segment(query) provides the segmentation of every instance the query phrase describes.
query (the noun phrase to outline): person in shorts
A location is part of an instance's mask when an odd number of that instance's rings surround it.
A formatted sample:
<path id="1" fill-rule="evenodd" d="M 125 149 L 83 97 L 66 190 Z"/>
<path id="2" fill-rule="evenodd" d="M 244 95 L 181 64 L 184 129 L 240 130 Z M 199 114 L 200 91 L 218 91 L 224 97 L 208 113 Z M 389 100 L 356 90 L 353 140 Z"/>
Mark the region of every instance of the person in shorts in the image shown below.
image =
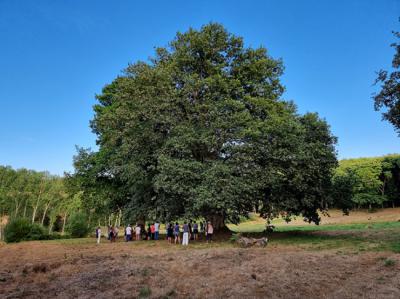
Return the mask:
<path id="1" fill-rule="evenodd" d="M 140 240 L 141 232 L 141 227 L 138 223 L 135 228 L 136 241 L 139 241 Z"/>
<path id="2" fill-rule="evenodd" d="M 196 240 L 198 239 L 198 235 L 199 231 L 198 228 L 198 223 L 197 225 L 196 221 L 194 221 L 193 226 L 193 239 Z"/>
<path id="3" fill-rule="evenodd" d="M 173 232 L 173 227 L 171 223 L 169 223 L 167 227 L 167 237 L 168 243 L 170 243 L 171 245 L 172 241 L 174 235 Z"/>
<path id="4" fill-rule="evenodd" d="M 178 222 L 177 221 L 174 227 L 173 233 L 174 233 L 175 240 L 175 244 L 177 244 L 177 242 L 180 243 L 180 227 Z"/>

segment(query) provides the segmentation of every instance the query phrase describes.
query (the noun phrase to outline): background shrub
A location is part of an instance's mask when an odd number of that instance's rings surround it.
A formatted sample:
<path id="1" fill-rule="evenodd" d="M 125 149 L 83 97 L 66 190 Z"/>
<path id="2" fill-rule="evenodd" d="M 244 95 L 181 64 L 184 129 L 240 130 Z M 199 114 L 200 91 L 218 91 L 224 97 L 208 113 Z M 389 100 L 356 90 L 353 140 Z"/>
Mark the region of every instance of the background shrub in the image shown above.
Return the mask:
<path id="1" fill-rule="evenodd" d="M 91 229 L 88 225 L 88 220 L 86 214 L 81 212 L 77 212 L 70 217 L 69 222 L 67 228 L 72 237 L 79 238 L 86 237 L 90 231 Z"/>
<path id="2" fill-rule="evenodd" d="M 27 240 L 42 240 L 49 239 L 49 236 L 41 225 L 37 224 L 32 224 L 28 219 L 22 218 L 18 218 L 10 221 L 6 226 L 4 230 L 4 236 L 7 243 L 24 241 Z"/>

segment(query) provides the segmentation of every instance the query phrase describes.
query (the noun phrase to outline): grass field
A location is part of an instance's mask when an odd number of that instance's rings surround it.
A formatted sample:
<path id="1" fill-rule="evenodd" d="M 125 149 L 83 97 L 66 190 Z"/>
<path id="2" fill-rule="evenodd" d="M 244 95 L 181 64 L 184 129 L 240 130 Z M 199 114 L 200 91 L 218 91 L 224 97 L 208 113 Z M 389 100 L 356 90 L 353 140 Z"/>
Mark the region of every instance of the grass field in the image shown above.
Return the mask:
<path id="1" fill-rule="evenodd" d="M 269 241 L 267 248 L 242 248 L 228 240 L 229 236 L 225 235 L 211 244 L 201 241 L 189 243 L 189 247 L 168 244 L 165 240 L 126 243 L 122 241 L 111 244 L 103 240 L 102 244 L 96 246 L 94 238 L 56 240 L 39 242 L 25 242 L 17 244 L 0 244 L 0 298 L 146 298 L 219 298 L 223 297 L 236 298 L 400 298 L 400 209 L 387 209 L 376 213 L 358 212 L 344 218 L 339 211 L 332 211 L 330 217 L 323 217 L 320 226 L 305 224 L 298 218 L 288 225 L 279 219 L 274 222 L 276 230 L 268 235 Z M 261 235 L 265 225 L 263 220 L 253 214 L 249 220 L 237 225 L 229 225 L 231 231 L 257 237 Z"/>

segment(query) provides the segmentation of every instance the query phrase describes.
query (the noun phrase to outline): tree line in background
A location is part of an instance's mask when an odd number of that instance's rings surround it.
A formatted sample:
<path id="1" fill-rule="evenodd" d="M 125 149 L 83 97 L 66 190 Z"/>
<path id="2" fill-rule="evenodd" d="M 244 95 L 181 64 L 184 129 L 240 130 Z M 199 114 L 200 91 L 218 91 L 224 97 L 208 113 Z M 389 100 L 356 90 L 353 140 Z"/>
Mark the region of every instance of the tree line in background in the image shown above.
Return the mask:
<path id="1" fill-rule="evenodd" d="M 74 194 L 69 193 L 66 187 L 64 178 L 57 176 L 51 175 L 47 172 L 40 172 L 24 169 L 15 170 L 10 167 L 0 166 L 0 216 L 11 218 L 28 218 L 30 223 L 37 223 L 43 226 L 47 226 L 50 234 L 54 228 L 64 234 L 67 217 L 74 211 L 80 208 L 82 199 L 79 192 Z"/>
<path id="2" fill-rule="evenodd" d="M 332 195 L 336 206 L 348 210 L 361 208 L 394 207 L 400 205 L 400 155 L 389 155 L 381 157 L 362 158 L 341 160 L 333 178 L 333 188 Z"/>
<path id="3" fill-rule="evenodd" d="M 47 228 L 48 233 L 55 232 L 64 234 L 71 218 L 71 223 L 85 221 L 87 228 L 91 228 L 95 225 L 119 225 L 125 220 L 133 220 L 126 211 L 114 205 L 111 193 L 101 194 L 96 190 L 92 190 L 92 193 L 79 190 L 81 186 L 76 177 L 69 175 L 62 177 L 51 175 L 46 172 L 40 172 L 24 169 L 15 170 L 10 167 L 0 166 L 0 216 L 10 219 L 23 218 L 31 223 L 35 223 Z M 400 155 L 395 154 L 381 157 L 361 158 L 341 160 L 332 179 L 332 187 L 329 198 L 326 199 L 326 203 L 333 207 L 342 209 L 346 212 L 355 209 L 365 208 L 370 209 L 400 206 Z M 150 219 L 154 219 L 157 215 L 148 215 Z M 84 228 L 83 233 L 88 231 Z"/>
<path id="4" fill-rule="evenodd" d="M 99 211 L 100 201 L 98 197 L 90 202 L 90 197 L 83 198 L 83 191 L 79 190 L 69 178 L 52 175 L 47 172 L 41 172 L 25 169 L 14 169 L 8 166 L 0 166 L 0 239 L 4 239 L 4 228 L 5 224 L 13 220 L 18 220 L 16 224 L 18 230 L 26 232 L 26 238 L 30 239 L 35 238 L 47 238 L 52 235 L 67 235 L 74 231 L 78 232 L 74 235 L 79 236 L 79 230 L 85 234 L 95 225 L 120 225 L 121 219 L 120 213 L 111 209 Z M 74 230 L 75 224 L 85 222 L 84 226 Z"/>

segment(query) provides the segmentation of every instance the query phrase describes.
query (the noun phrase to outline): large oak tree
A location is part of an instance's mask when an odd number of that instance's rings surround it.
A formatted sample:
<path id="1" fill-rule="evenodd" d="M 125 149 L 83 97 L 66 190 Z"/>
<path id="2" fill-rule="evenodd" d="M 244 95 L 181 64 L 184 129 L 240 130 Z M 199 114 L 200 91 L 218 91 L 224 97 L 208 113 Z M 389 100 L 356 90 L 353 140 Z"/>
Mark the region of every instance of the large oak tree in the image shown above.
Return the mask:
<path id="1" fill-rule="evenodd" d="M 256 48 L 245 47 L 243 39 L 231 34 L 221 25 L 212 23 L 204 26 L 199 30 L 190 29 L 184 33 L 178 33 L 167 47 L 157 48 L 155 56 L 148 62 L 139 62 L 129 65 L 121 75 L 103 89 L 94 108 L 95 116 L 90 125 L 97 136 L 99 150 L 95 152 L 81 150 L 75 158 L 75 176 L 92 194 L 96 187 L 103 196 L 106 189 L 113 190 L 109 196 L 111 205 L 123 209 L 130 220 L 148 217 L 169 220 L 185 217 L 202 217 L 213 221 L 215 228 L 221 228 L 227 220 L 236 224 L 241 217 L 256 209 L 265 217 L 271 218 L 283 213 L 287 216 L 302 215 L 308 221 L 319 222 L 317 211 L 325 209 L 333 169 L 337 164 L 335 148 L 336 138 L 332 136 L 326 122 L 313 113 L 299 115 L 294 104 L 281 99 L 284 88 L 279 79 L 283 72 L 282 61 L 271 58 L 264 47 Z"/>

